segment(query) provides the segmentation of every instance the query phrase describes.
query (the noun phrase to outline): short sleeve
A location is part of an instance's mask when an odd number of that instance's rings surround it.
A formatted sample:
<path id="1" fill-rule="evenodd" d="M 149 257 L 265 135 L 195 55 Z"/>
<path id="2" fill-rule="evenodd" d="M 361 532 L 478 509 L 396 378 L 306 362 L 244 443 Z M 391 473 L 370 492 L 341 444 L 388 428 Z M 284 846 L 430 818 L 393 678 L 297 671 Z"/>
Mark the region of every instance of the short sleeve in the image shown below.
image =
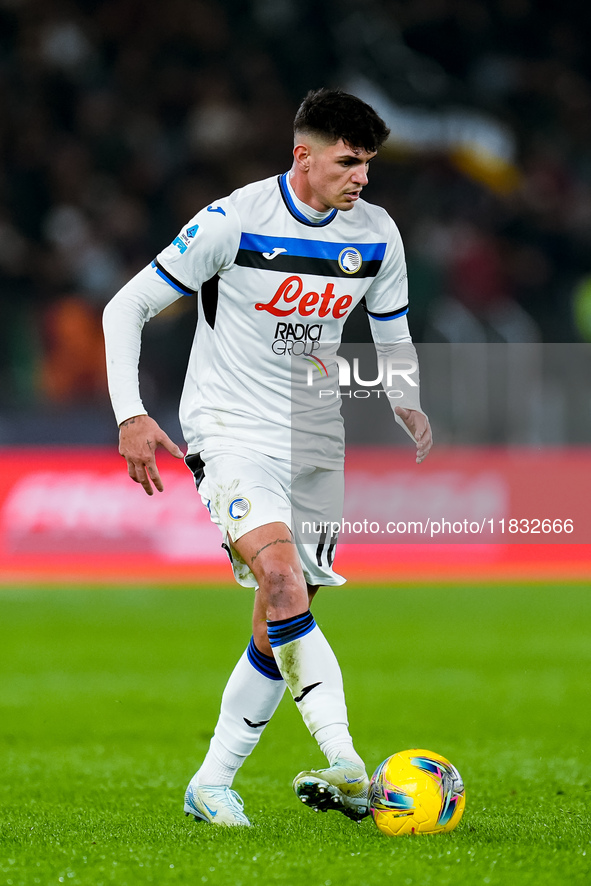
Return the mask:
<path id="1" fill-rule="evenodd" d="M 231 265 L 237 253 L 241 234 L 239 217 L 230 200 L 224 198 L 203 209 L 193 217 L 168 246 L 158 255 L 153 264 L 158 274 L 165 279 L 167 283 L 183 294 L 191 295 L 200 289 L 201 285 L 225 268 Z"/>

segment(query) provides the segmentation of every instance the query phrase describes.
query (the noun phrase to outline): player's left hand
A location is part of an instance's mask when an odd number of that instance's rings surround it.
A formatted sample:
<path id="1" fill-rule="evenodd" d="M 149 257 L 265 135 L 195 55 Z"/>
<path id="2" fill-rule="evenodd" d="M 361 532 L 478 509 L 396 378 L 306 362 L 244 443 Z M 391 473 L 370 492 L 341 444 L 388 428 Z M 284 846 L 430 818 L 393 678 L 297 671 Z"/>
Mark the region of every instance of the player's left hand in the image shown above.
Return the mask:
<path id="1" fill-rule="evenodd" d="M 402 420 L 411 433 L 416 442 L 416 463 L 419 464 L 426 458 L 432 446 L 433 442 L 432 433 L 429 421 L 426 415 L 418 411 L 397 406 L 394 411 Z"/>

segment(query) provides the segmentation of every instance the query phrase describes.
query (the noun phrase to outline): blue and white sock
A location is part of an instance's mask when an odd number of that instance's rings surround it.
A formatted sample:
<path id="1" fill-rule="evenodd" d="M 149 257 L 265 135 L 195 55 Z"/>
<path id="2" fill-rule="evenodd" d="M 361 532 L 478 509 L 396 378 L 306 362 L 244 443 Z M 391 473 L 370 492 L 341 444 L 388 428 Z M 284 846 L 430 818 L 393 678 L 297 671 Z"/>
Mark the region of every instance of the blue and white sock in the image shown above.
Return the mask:
<path id="1" fill-rule="evenodd" d="M 356 752 L 349 732 L 346 706 L 341 671 L 335 654 L 309 611 L 288 619 L 267 622 L 268 637 L 279 669 L 310 732 L 318 742 L 330 765 L 339 757 L 364 765 L 363 761 Z"/>
<path id="2" fill-rule="evenodd" d="M 285 690 L 285 684 L 274 659 L 259 651 L 252 637 L 249 645 L 239 660 L 226 685 L 222 698 L 220 715 L 205 759 L 192 780 L 192 784 L 211 785 L 231 785 L 236 772 L 257 744 L 264 729 L 276 710 Z"/>

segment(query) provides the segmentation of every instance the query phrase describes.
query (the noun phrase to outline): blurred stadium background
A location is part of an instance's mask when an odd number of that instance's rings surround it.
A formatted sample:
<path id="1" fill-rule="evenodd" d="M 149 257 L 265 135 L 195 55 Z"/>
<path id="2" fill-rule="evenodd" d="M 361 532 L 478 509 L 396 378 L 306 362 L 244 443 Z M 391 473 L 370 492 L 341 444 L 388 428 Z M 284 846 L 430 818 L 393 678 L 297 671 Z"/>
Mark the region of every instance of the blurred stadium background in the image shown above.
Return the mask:
<path id="1" fill-rule="evenodd" d="M 221 569 L 216 537 L 211 537 L 187 478 L 161 456 L 163 470 L 170 473 L 168 500 L 149 503 L 127 479 L 116 454 L 116 431 L 106 391 L 100 314 L 114 292 L 168 243 L 197 209 L 249 181 L 282 172 L 290 165 L 292 116 L 305 92 L 320 85 L 341 85 L 373 103 L 392 127 L 392 137 L 372 171 L 366 198 L 387 208 L 402 232 L 407 251 L 411 297 L 410 324 L 423 361 L 424 401 L 442 448 L 429 458 L 432 486 L 456 473 L 439 500 L 441 509 L 457 507 L 457 488 L 466 488 L 458 445 L 476 447 L 468 456 L 480 459 L 475 487 L 487 477 L 506 509 L 490 512 L 486 496 L 467 516 L 566 517 L 587 520 L 591 336 L 591 8 L 574 0 L 382 0 L 184 0 L 0 0 L 0 301 L 0 438 L 4 467 L 0 491 L 3 580 L 91 575 L 107 559 L 119 577 L 170 576 L 171 557 L 185 579 Z M 180 441 L 176 407 L 196 318 L 194 301 L 185 298 L 150 323 L 145 332 L 141 376 L 146 407 Z M 547 577 L 549 557 L 557 575 L 588 576 L 584 533 L 575 544 L 525 548 L 457 545 L 443 557 L 449 568 L 489 572 L 491 557 L 501 571 Z M 376 414 L 369 441 L 357 432 L 362 422 L 350 422 L 352 445 L 380 442 L 401 448 L 374 464 L 398 472 L 392 483 L 413 471 L 402 434 Z M 359 311 L 347 326 L 348 342 L 369 341 L 364 315 Z M 534 494 L 551 476 L 549 496 L 541 504 Z M 490 446 L 503 447 L 501 461 L 491 470 Z M 414 480 L 407 481 L 407 502 L 421 493 Z M 137 526 L 137 509 L 150 517 L 142 534 Z M 527 481 L 517 495 L 514 484 L 526 474 Z M 402 545 L 391 556 L 403 561 Z"/>

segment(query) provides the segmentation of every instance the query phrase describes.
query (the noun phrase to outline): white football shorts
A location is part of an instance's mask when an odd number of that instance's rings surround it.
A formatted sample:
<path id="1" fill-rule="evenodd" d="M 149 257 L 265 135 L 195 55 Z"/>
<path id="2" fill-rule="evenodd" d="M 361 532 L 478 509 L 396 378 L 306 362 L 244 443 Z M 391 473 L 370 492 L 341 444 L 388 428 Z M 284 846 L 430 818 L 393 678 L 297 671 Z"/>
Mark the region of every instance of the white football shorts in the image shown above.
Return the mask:
<path id="1" fill-rule="evenodd" d="M 197 488 L 213 522 L 220 528 L 232 565 L 236 582 L 245 587 L 257 587 L 257 582 L 249 567 L 234 549 L 232 543 L 251 530 L 272 522 L 283 522 L 291 529 L 300 558 L 305 579 L 309 585 L 339 586 L 347 581 L 332 569 L 343 506 L 344 472 L 305 465 L 293 465 L 290 461 L 275 458 L 251 449 L 204 449 L 199 455 L 188 455 L 185 460 L 194 475 Z"/>

